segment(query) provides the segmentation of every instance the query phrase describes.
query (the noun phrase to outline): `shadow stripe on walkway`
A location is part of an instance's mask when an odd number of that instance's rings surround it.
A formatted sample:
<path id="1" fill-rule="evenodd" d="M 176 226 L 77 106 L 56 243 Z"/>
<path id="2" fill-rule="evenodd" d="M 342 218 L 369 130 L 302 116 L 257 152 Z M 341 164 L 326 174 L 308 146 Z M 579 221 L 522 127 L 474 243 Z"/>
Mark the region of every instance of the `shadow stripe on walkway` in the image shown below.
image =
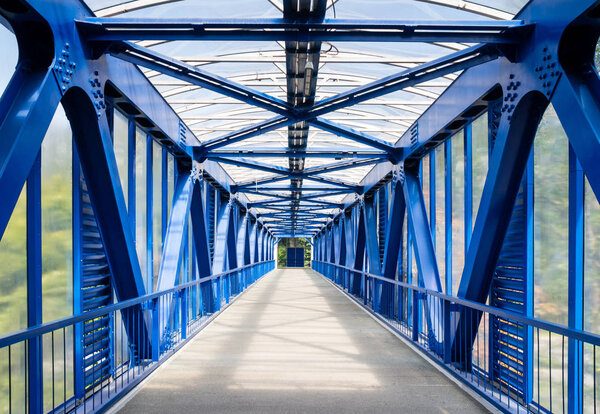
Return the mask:
<path id="1" fill-rule="evenodd" d="M 399 412 L 440 413 L 464 413 L 487 412 L 481 405 L 353 303 L 322 277 L 310 269 L 274 270 L 250 289 L 200 333 L 162 369 L 145 382 L 143 388 L 118 412 L 123 413 L 308 413 Z"/>

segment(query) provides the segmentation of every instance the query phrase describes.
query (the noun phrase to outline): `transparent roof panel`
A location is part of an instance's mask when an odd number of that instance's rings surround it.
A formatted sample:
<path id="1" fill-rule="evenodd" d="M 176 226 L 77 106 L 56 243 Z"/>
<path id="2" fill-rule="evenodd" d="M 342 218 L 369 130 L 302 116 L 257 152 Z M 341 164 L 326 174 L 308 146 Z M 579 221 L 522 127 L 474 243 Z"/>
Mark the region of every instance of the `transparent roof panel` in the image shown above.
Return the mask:
<path id="1" fill-rule="evenodd" d="M 280 41 L 169 41 L 151 40 L 135 42 L 140 46 L 180 61 L 207 73 L 217 75 L 254 93 L 263 93 L 284 102 L 299 103 L 313 98 L 317 102 L 394 75 L 471 46 L 457 42 L 358 42 L 322 41 L 312 83 L 306 85 L 305 69 L 307 59 L 306 44 Z M 217 150 L 231 155 L 219 163 L 235 182 L 247 184 L 262 181 L 308 169 L 317 169 L 317 173 L 299 180 L 305 191 L 285 190 L 245 193 L 252 203 L 284 198 L 271 206 L 284 210 L 290 206 L 289 198 L 315 195 L 314 187 L 335 187 L 335 183 L 358 184 L 381 158 L 368 159 L 368 151 L 382 153 L 366 144 L 324 131 L 310 125 L 293 132 L 287 126 L 223 146 Z M 276 117 L 276 113 L 144 67 L 139 67 L 199 140 L 198 145 L 258 125 Z M 521 0 L 327 0 L 326 19 L 430 21 L 487 21 L 512 18 L 528 1 Z M 419 117 L 460 74 L 453 73 L 324 114 L 322 118 L 349 130 L 355 130 L 394 145 Z M 282 18 L 283 0 L 230 0 L 223 2 L 200 0 L 84 0 L 99 17 L 214 19 L 237 19 Z M 333 203 L 330 207 L 322 208 L 308 201 L 294 202 L 300 211 L 336 212 L 337 206 L 349 193 L 317 197 L 312 200 Z M 269 182 L 266 186 L 288 187 L 299 184 L 298 180 L 285 178 Z M 328 166 L 367 160 L 352 168 L 329 171 Z M 355 151 L 364 153 L 360 157 L 333 156 L 336 151 Z M 309 154 L 300 158 L 298 151 L 328 152 L 328 157 Z M 257 212 L 271 212 L 275 211 L 261 205 L 253 208 Z M 281 219 L 267 219 L 274 224 Z M 293 157 L 285 154 L 295 150 Z M 244 151 L 234 157 L 232 153 Z M 260 167 L 270 166 L 272 170 Z"/>

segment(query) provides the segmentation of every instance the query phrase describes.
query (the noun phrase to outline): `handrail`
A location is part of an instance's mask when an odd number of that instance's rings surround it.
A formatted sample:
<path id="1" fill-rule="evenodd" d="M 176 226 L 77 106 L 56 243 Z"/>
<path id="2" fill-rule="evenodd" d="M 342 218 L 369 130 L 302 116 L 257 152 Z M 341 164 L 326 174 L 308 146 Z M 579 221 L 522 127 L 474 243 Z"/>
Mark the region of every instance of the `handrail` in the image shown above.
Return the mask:
<path id="1" fill-rule="evenodd" d="M 77 315 L 71 316 L 57 320 L 0 336 L 0 349 L 56 330 L 82 322 L 91 320 L 112 312 L 133 306 L 139 304 L 148 302 L 171 293 L 183 290 L 190 287 L 204 283 L 208 281 L 220 278 L 229 274 L 238 272 L 245 269 L 267 263 L 274 262 L 274 260 L 268 260 L 243 266 L 220 273 L 209 276 L 176 286 L 172 288 L 119 302 L 91 311 Z"/>
<path id="2" fill-rule="evenodd" d="M 473 309 L 481 311 L 527 325 L 539 328 L 598 346 L 600 346 L 600 335 L 595 334 L 546 321 L 535 319 L 508 311 L 503 310 L 487 305 L 438 292 L 403 282 L 398 281 L 374 274 L 329 262 L 313 260 L 316 263 L 321 263 L 363 275 L 369 278 L 375 279 L 437 297 L 443 300 L 456 303 Z"/>

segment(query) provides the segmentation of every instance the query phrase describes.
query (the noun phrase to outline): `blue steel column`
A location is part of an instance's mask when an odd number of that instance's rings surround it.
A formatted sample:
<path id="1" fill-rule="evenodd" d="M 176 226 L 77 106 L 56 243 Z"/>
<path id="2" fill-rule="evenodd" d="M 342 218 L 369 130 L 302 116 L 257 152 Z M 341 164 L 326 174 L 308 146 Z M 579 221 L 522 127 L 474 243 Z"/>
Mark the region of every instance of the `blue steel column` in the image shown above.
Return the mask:
<path id="1" fill-rule="evenodd" d="M 465 230 L 464 239 L 465 244 L 464 251 L 467 251 L 469 245 L 472 232 L 472 124 L 470 123 L 464 127 L 464 176 L 465 180 L 464 199 L 464 226 Z"/>
<path id="2" fill-rule="evenodd" d="M 203 192 L 199 181 L 193 186 L 192 200 L 191 201 L 190 212 L 195 251 L 196 260 L 198 271 L 198 279 L 212 275 L 212 270 L 210 254 L 210 249 L 207 231 L 207 223 L 202 196 Z M 205 283 L 200 287 L 203 304 L 203 308 L 209 313 L 214 307 L 214 299 L 211 294 L 210 283 Z M 195 179 L 200 180 L 202 177 L 193 170 L 192 175 Z"/>
<path id="3" fill-rule="evenodd" d="M 249 227 L 249 237 L 250 253 L 250 257 L 251 263 L 256 263 L 258 260 L 257 253 L 258 255 L 257 242 L 257 236 L 258 220 L 251 220 Z M 254 271 L 254 268 L 251 269 Z"/>
<path id="4" fill-rule="evenodd" d="M 445 183 L 437 183 L 445 186 L 445 204 L 444 208 L 445 216 L 445 233 L 444 231 L 445 237 L 445 282 L 446 294 L 451 295 L 456 295 L 456 292 L 453 292 L 452 269 L 452 187 L 452 164 L 451 166 L 452 157 L 451 142 L 449 140 L 444 143 L 444 166 L 445 172 L 444 177 Z"/>
<path id="5" fill-rule="evenodd" d="M 227 239 L 226 243 L 227 255 L 227 270 L 232 270 L 238 267 L 237 255 L 236 248 L 237 248 L 236 219 L 239 215 L 237 212 L 237 207 L 230 200 L 231 208 L 229 216 L 229 225 L 227 231 Z M 226 303 L 229 303 L 231 295 L 235 290 L 236 276 L 235 274 L 229 274 L 221 279 L 225 281 L 224 288 Z"/>
<path id="6" fill-rule="evenodd" d="M 585 177 L 583 170 L 571 145 L 569 145 L 569 261 L 568 284 L 568 325 L 571 329 L 584 330 L 584 310 L 583 306 L 584 300 L 584 194 Z M 584 352 L 582 342 L 569 337 L 568 344 L 568 413 L 578 413 L 583 411 L 583 370 Z"/>
<path id="7" fill-rule="evenodd" d="M 187 172 L 181 172 L 178 176 L 173 199 L 173 203 L 163 249 L 157 285 L 157 291 L 160 291 L 172 288 L 175 284 L 183 254 L 185 235 L 187 234 L 188 218 L 192 202 L 192 193 L 194 185 L 192 176 Z"/>
<path id="8" fill-rule="evenodd" d="M 368 262 L 368 270 L 370 274 L 381 275 L 382 271 L 379 250 L 377 220 L 377 213 L 374 194 L 369 197 L 365 197 L 363 211 L 365 230 L 367 258 Z M 379 280 L 372 280 L 369 285 L 365 284 L 364 285 L 368 291 L 363 292 L 364 296 L 370 293 L 373 301 L 373 308 L 375 312 L 380 312 L 379 301 L 381 296 L 382 282 Z"/>
<path id="9" fill-rule="evenodd" d="M 355 210 L 358 220 L 356 231 L 356 237 L 354 249 L 354 269 L 358 271 L 364 271 L 364 265 L 365 247 L 366 239 L 366 232 L 364 220 L 364 214 L 362 213 L 364 201 L 362 199 L 359 205 L 355 207 Z M 350 289 L 351 289 L 350 293 L 360 296 L 362 289 L 362 282 L 363 276 L 359 273 L 354 273 L 351 279 Z"/>
<path id="10" fill-rule="evenodd" d="M 509 121 L 507 116 L 503 117 L 500 123 L 480 204 L 470 245 L 465 258 L 465 265 L 458 292 L 459 297 L 480 302 L 485 302 L 491 282 L 491 276 L 499 256 L 512 212 L 511 207 L 514 203 L 527 162 L 537 127 L 548 101 L 538 92 L 530 92 L 519 101 Z M 467 361 L 470 361 L 470 351 L 479 323 L 479 317 L 469 319 L 461 312 L 457 331 L 462 333 L 454 343 L 454 349 L 462 349 Z M 496 235 L 490 238 L 490 234 Z"/>
<path id="11" fill-rule="evenodd" d="M 411 169 L 406 171 L 403 189 L 407 209 L 408 223 L 413 239 L 414 252 L 421 284 L 427 289 L 438 292 L 442 292 L 442 287 L 430 229 L 427 217 L 427 212 L 417 169 Z M 439 330 L 441 325 L 438 320 L 441 307 L 438 298 L 428 297 L 426 310 L 429 321 L 429 326 L 435 335 L 435 339 L 441 343 L 441 336 Z"/>
<path id="12" fill-rule="evenodd" d="M 261 225 L 258 226 L 257 243 L 257 252 L 258 262 L 262 262 L 264 259 L 263 253 L 264 251 L 264 242 L 263 244 L 264 238 L 264 227 Z"/>
<path id="13" fill-rule="evenodd" d="M 230 217 L 232 213 L 233 202 L 231 201 L 224 203 L 220 203 L 218 214 L 218 222 L 215 237 L 215 241 L 213 265 L 213 270 L 215 274 L 226 272 L 228 270 L 227 255 L 228 251 L 227 248 L 230 223 Z M 220 310 L 222 295 L 222 277 L 217 280 L 212 280 L 213 296 L 216 298 L 214 311 Z"/>
<path id="14" fill-rule="evenodd" d="M 334 264 L 340 264 L 340 260 L 342 252 L 341 239 L 341 228 L 342 230 L 341 218 L 336 219 L 335 218 L 332 225 L 333 229 L 333 245 L 337 247 L 333 251 L 334 254 L 333 261 Z M 338 268 L 333 266 L 334 272 L 333 276 L 334 280 L 337 284 L 340 284 L 339 276 L 342 271 Z"/>
<path id="15" fill-rule="evenodd" d="M 329 231 L 330 249 L 327 260 L 331 263 L 335 263 L 336 262 L 335 257 L 335 252 L 338 247 L 339 249 L 339 247 L 335 242 L 335 225 L 333 221 L 332 220 L 331 225 L 331 226 L 328 231 Z"/>
<path id="16" fill-rule="evenodd" d="M 354 230 L 354 226 L 352 214 L 352 209 L 349 209 L 343 212 L 344 216 L 344 227 L 346 251 L 346 266 L 350 268 L 355 268 L 355 262 L 356 242 Z M 345 285 L 346 289 L 350 292 L 354 282 L 354 274 L 349 271 L 345 277 Z"/>
<path id="17" fill-rule="evenodd" d="M 26 197 L 27 203 L 27 313 L 28 328 L 43 324 L 42 296 L 42 253 L 41 238 L 42 234 L 41 211 L 41 151 L 38 152 L 27 181 Z M 30 412 L 42 414 L 43 410 L 43 361 L 42 336 L 27 341 L 27 398 Z"/>
<path id="18" fill-rule="evenodd" d="M 251 264 L 250 241 L 249 228 L 250 216 L 246 211 L 238 230 L 237 243 L 237 258 L 238 266 L 245 266 Z M 248 272 L 248 269 L 241 270 L 240 278 L 241 286 L 239 287 L 241 292 L 247 285 L 246 281 Z"/>
<path id="19" fill-rule="evenodd" d="M 88 95 L 79 89 L 73 88 L 66 93 L 62 102 L 71 124 L 74 139 L 91 200 L 105 247 L 117 299 L 124 300 L 146 294 L 131 228 L 129 224 L 127 210 L 123 193 L 120 183 L 110 131 L 106 117 L 98 115 Z M 139 351 L 138 356 L 143 357 L 141 352 L 150 349 L 144 344 L 149 340 L 146 322 L 141 327 L 135 326 L 134 319 L 142 312 L 139 305 L 122 312 L 123 319 L 130 342 Z"/>
<path id="20" fill-rule="evenodd" d="M 387 222 L 385 240 L 386 240 L 383 263 L 383 276 L 390 279 L 395 280 L 398 267 L 398 259 L 400 255 L 400 250 L 402 238 L 406 206 L 400 178 L 400 171 L 396 169 L 393 174 L 390 193 L 391 201 L 391 209 L 389 213 L 389 222 Z M 382 310 L 386 312 L 386 316 L 393 316 L 393 306 L 394 290 L 390 284 L 389 286 L 383 289 L 381 300 Z"/>

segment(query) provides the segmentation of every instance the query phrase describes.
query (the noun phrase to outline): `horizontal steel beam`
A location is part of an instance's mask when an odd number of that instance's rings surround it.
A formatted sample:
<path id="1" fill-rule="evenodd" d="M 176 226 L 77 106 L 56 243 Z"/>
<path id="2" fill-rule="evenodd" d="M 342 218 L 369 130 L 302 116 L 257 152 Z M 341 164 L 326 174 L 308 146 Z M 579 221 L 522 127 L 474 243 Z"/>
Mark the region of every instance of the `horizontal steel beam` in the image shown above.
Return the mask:
<path id="1" fill-rule="evenodd" d="M 249 204 L 249 208 L 256 207 L 266 207 L 274 204 L 289 203 L 300 202 L 305 203 L 309 203 L 311 206 L 297 206 L 300 207 L 306 207 L 313 208 L 313 206 L 320 206 L 330 208 L 342 208 L 344 204 L 323 201 L 321 200 L 290 200 L 282 199 L 276 198 L 278 199 L 272 199 L 250 203 Z"/>
<path id="2" fill-rule="evenodd" d="M 302 187 L 290 186 L 276 186 L 262 187 L 258 188 L 259 192 L 276 191 L 332 191 L 349 193 L 356 191 L 352 189 L 329 186 L 317 186 L 303 185 Z M 237 189 L 233 186 L 232 191 L 236 192 L 249 193 L 253 193 L 257 191 L 255 188 L 249 187 Z M 359 189 L 357 186 L 357 190 Z"/>
<path id="3" fill-rule="evenodd" d="M 388 158 L 388 153 L 383 151 L 363 150 L 358 150 L 354 151 L 345 149 L 333 150 L 304 150 L 268 148 L 256 149 L 237 149 L 217 150 L 207 153 L 206 158 L 210 159 L 223 157 L 228 158 L 262 157 L 307 158 L 337 158 L 341 159 L 350 158 Z"/>
<path id="4" fill-rule="evenodd" d="M 455 21 L 451 22 L 433 21 L 412 21 L 390 20 L 386 21 L 366 20 L 331 19 L 323 21 L 287 21 L 283 19 L 167 19 L 139 18 L 87 18 L 76 21 L 79 30 L 88 40 L 103 41 L 142 40 L 172 40 L 233 41 L 280 41 L 297 42 L 340 41 L 363 42 L 450 42 L 506 44 L 518 42 L 527 26 L 518 20 L 502 21 Z"/>
<path id="5" fill-rule="evenodd" d="M 314 192 L 301 194 L 300 196 L 300 192 L 305 192 L 306 190 L 302 188 L 297 188 L 292 190 L 296 196 L 291 195 L 287 194 L 272 194 L 267 192 L 263 192 L 260 188 L 257 190 L 247 189 L 243 191 L 244 193 L 276 198 L 284 200 L 293 201 L 301 201 L 323 197 L 327 197 L 347 194 L 351 190 L 344 189 L 333 191 L 320 192 L 314 193 Z"/>

